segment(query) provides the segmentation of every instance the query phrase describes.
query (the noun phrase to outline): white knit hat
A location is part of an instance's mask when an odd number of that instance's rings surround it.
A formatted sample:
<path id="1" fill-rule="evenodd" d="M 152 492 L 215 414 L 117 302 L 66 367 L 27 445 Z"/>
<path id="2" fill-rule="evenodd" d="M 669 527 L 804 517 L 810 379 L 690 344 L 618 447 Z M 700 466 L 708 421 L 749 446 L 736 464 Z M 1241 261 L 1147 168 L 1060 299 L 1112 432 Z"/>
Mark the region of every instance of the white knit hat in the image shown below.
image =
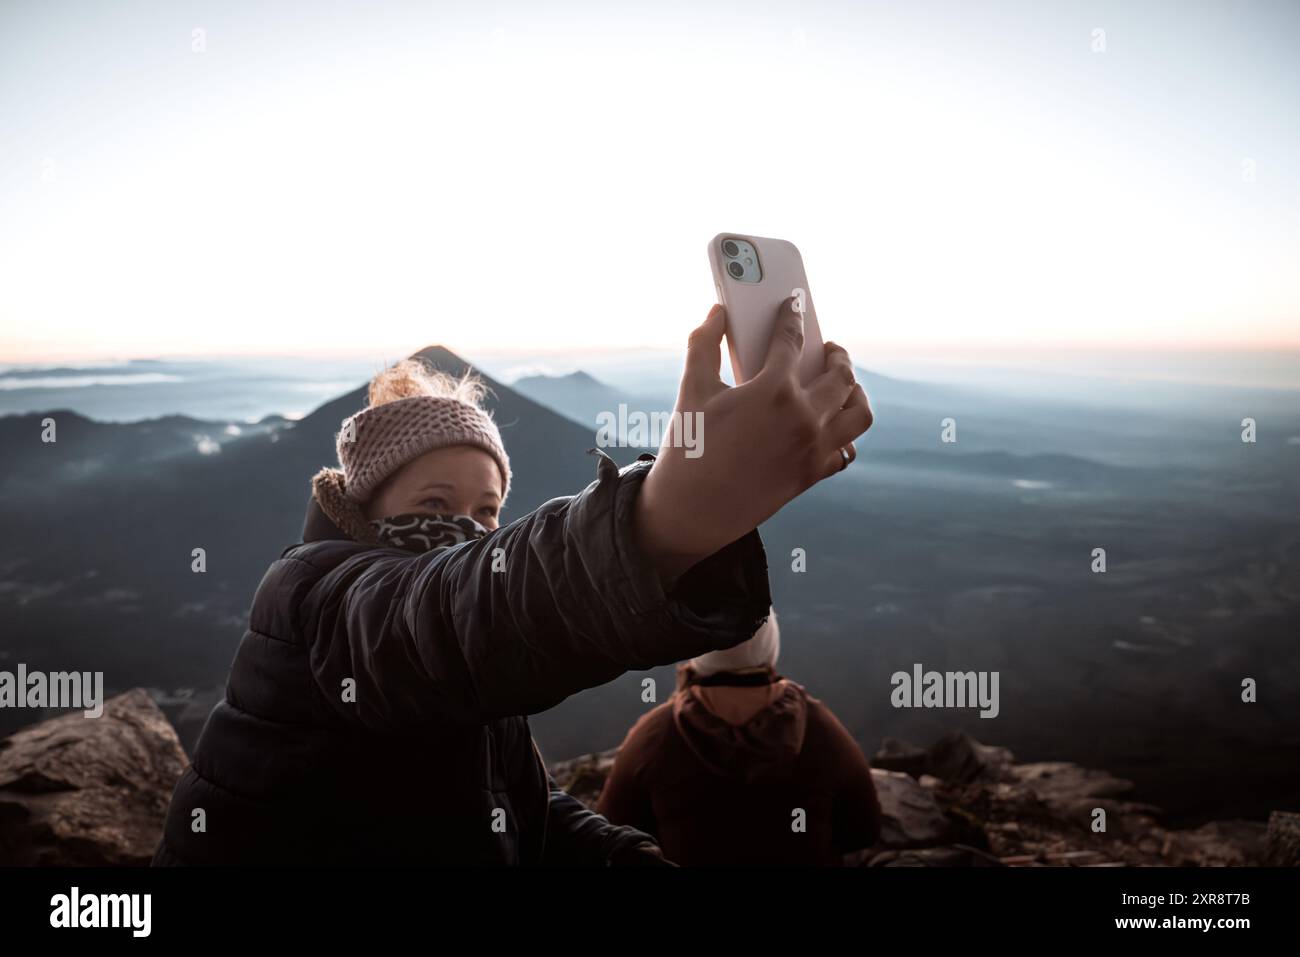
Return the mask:
<path id="1" fill-rule="evenodd" d="M 779 630 L 774 607 L 770 607 L 769 616 L 752 637 L 731 648 L 711 652 L 690 660 L 690 667 L 701 677 L 721 672 L 731 672 L 754 667 L 775 666 L 780 650 Z"/>

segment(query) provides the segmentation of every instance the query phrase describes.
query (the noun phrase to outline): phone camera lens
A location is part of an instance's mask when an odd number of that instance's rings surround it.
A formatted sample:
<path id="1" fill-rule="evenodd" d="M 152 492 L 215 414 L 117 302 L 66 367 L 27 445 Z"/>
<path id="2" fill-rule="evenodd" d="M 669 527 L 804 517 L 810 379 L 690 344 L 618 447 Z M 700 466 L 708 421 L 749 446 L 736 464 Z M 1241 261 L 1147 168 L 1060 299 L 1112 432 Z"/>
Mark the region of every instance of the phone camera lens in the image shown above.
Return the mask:
<path id="1" fill-rule="evenodd" d="M 724 253 L 729 257 L 735 257 L 739 255 L 739 247 L 734 241 L 726 240 L 722 245 Z"/>
<path id="2" fill-rule="evenodd" d="M 739 263 L 734 261 L 728 264 L 728 271 L 733 277 L 738 279 L 743 277 L 744 273 L 744 267 Z"/>

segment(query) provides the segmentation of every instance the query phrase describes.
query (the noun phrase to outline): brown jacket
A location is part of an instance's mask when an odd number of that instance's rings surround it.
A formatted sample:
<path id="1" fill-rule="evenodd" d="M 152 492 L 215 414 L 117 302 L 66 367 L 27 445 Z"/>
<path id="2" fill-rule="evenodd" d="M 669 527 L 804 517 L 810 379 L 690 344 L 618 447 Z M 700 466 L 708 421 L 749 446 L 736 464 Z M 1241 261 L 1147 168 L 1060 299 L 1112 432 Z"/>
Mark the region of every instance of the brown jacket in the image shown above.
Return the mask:
<path id="1" fill-rule="evenodd" d="M 671 698 L 639 719 L 622 744 L 597 807 L 611 823 L 633 826 L 656 836 L 667 859 L 682 865 L 840 865 L 843 855 L 875 844 L 880 831 L 880 808 L 868 764 L 858 745 L 829 709 L 798 684 L 768 669 L 754 673 L 722 674 L 700 679 L 687 663 L 678 666 L 678 686 Z"/>

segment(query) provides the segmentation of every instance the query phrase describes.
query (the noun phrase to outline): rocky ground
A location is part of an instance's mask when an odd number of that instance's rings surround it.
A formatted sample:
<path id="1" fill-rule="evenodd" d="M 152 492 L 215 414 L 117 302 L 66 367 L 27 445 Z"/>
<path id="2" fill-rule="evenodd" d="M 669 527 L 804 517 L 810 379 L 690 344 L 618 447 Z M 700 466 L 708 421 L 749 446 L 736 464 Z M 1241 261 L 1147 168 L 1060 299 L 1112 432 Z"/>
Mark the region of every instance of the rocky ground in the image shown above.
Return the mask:
<path id="1" fill-rule="evenodd" d="M 1220 821 L 1189 830 L 1171 830 L 1160 826 L 1160 809 L 1123 798 L 1133 786 L 1104 772 L 1064 762 L 1017 763 L 1009 750 L 984 745 L 964 734 L 952 732 L 927 750 L 889 739 L 871 761 L 884 817 L 881 843 L 860 856 L 864 866 L 1198 866 L 1300 864 L 1300 815 L 1275 812 L 1269 822 Z M 561 785 L 593 807 L 616 754 L 613 750 L 555 764 L 551 770 Z M 1094 833 L 1091 826 L 1096 808 L 1105 810 L 1106 832 Z"/>
<path id="2" fill-rule="evenodd" d="M 153 854 L 173 788 L 188 760 L 171 725 L 145 690 L 136 689 L 106 701 L 101 717 L 89 721 L 78 711 L 24 728 L 0 742 L 0 865 L 147 865 Z"/>
<path id="3" fill-rule="evenodd" d="M 1103 772 L 1063 762 L 1018 763 L 1010 752 L 954 732 L 927 749 L 887 739 L 871 762 L 885 819 L 881 843 L 860 855 L 865 866 L 1067 866 L 1300 864 L 1300 814 L 1274 812 L 1269 822 L 1219 821 L 1186 831 L 1163 828 L 1159 809 L 1124 798 L 1132 786 Z M 157 844 L 169 799 L 187 758 L 171 724 L 146 690 L 137 689 L 107 701 L 103 717 L 88 721 L 78 713 L 52 718 L 0 740 L 0 865 L 147 865 Z M 616 754 L 610 751 L 558 763 L 551 768 L 559 784 L 593 807 Z M 1090 826 L 1098 807 L 1106 812 L 1106 831 L 1095 834 Z"/>

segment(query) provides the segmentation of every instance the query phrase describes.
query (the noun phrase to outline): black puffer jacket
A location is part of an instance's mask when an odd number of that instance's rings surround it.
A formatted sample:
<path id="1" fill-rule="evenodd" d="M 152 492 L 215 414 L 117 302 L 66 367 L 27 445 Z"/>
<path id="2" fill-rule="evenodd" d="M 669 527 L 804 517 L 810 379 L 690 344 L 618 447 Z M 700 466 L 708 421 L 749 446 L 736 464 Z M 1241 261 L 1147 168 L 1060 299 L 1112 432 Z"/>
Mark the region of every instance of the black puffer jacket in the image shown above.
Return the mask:
<path id="1" fill-rule="evenodd" d="M 554 786 L 532 739 L 526 717 L 624 673 L 683 660 L 746 640 L 765 617 L 771 602 L 764 551 L 756 530 L 693 568 L 667 594 L 634 542 L 633 504 L 654 457 L 647 454 L 621 470 L 601 451 L 596 481 L 576 496 L 552 499 L 534 512 L 476 541 L 422 555 L 350 541 L 312 501 L 302 544 L 288 548 L 266 573 L 251 605 L 249 626 L 233 663 L 224 700 L 213 710 L 174 794 L 154 864 L 406 864 L 441 865 L 604 864 L 615 851 L 647 839 L 639 830 L 611 825 Z M 493 572 L 495 549 L 504 559 Z M 350 679 L 356 695 L 344 697 Z"/>

